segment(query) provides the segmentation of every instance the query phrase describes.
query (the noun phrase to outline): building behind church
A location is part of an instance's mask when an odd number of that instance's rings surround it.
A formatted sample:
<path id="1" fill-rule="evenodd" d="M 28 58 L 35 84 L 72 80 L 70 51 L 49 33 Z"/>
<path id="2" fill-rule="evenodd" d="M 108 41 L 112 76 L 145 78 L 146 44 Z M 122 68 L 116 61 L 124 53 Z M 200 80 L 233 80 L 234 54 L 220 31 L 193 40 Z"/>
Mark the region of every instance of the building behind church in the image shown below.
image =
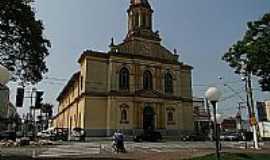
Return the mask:
<path id="1" fill-rule="evenodd" d="M 179 61 L 179 56 L 175 53 L 173 53 L 161 45 L 161 39 L 158 32 L 153 32 L 152 19 L 153 10 L 147 0 L 131 0 L 128 11 L 128 31 L 127 35 L 122 43 L 117 44 L 112 40 L 109 52 L 100 52 L 89 50 L 82 53 L 78 61 L 80 65 L 80 70 L 73 75 L 57 98 L 59 103 L 58 114 L 54 117 L 53 122 L 54 127 L 61 128 L 69 128 L 70 131 L 74 128 L 83 128 L 86 132 L 86 136 L 110 136 L 117 129 L 121 129 L 127 134 L 132 135 L 136 135 L 146 130 L 152 130 L 159 131 L 162 135 L 176 136 L 193 132 L 192 82 L 191 75 L 192 67 Z"/>

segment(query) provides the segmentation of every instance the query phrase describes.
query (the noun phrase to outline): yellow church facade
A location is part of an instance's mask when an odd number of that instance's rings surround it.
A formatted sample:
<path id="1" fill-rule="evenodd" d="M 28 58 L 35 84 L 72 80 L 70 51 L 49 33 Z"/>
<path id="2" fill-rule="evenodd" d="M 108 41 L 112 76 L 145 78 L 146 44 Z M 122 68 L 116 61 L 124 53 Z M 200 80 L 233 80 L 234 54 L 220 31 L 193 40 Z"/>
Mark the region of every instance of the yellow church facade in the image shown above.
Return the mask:
<path id="1" fill-rule="evenodd" d="M 153 10 L 147 0 L 131 0 L 130 6 L 128 10 L 128 34 L 122 43 L 116 45 L 112 39 L 109 52 L 100 52 L 89 50 L 83 52 L 78 61 L 80 65 L 80 70 L 74 74 L 57 98 L 59 103 L 58 114 L 54 117 L 53 122 L 54 127 L 59 128 L 67 128 L 71 130 L 74 128 L 81 128 L 85 129 L 87 137 L 95 136 L 111 136 L 116 129 L 121 129 L 126 134 L 133 135 L 137 135 L 146 130 L 152 130 L 159 131 L 162 135 L 177 136 L 193 132 L 192 85 L 192 80 L 191 75 L 192 67 L 183 63 L 178 61 L 179 57 L 176 53 L 173 53 L 161 45 L 161 39 L 158 32 L 152 32 L 152 16 Z"/>

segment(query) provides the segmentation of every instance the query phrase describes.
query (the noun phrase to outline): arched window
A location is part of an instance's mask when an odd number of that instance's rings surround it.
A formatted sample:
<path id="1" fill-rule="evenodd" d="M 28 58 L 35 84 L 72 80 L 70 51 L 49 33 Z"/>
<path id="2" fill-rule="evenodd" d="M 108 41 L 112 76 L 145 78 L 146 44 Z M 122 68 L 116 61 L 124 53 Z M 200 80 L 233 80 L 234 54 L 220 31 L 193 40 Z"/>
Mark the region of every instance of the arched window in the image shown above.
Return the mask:
<path id="1" fill-rule="evenodd" d="M 170 125 L 175 125 L 176 123 L 175 119 L 176 121 L 175 114 L 175 108 L 171 107 L 169 107 L 165 110 L 167 110 L 167 124 Z"/>
<path id="2" fill-rule="evenodd" d="M 168 122 L 170 122 L 174 121 L 173 112 L 171 111 L 169 111 L 167 117 L 168 115 Z"/>
<path id="3" fill-rule="evenodd" d="M 141 26 L 144 27 L 146 26 L 146 15 L 144 14 L 140 15 L 142 16 L 142 22 Z"/>
<path id="4" fill-rule="evenodd" d="M 122 104 L 120 107 L 120 124 L 128 124 L 129 123 L 128 118 L 128 110 L 129 106 L 125 104 Z"/>
<path id="5" fill-rule="evenodd" d="M 152 79 L 152 75 L 150 71 L 144 71 L 143 76 L 143 88 L 147 90 L 149 90 L 153 88 Z"/>
<path id="6" fill-rule="evenodd" d="M 126 109 L 123 109 L 121 112 L 121 122 L 123 122 L 127 121 L 127 113 Z"/>
<path id="7" fill-rule="evenodd" d="M 139 25 L 139 14 L 137 13 L 135 13 L 134 17 L 135 15 L 135 27 L 138 27 Z"/>
<path id="8" fill-rule="evenodd" d="M 129 73 L 128 69 L 124 67 L 124 69 L 123 67 L 120 71 L 119 78 L 119 88 L 123 90 L 129 89 Z"/>
<path id="9" fill-rule="evenodd" d="M 173 78 L 171 74 L 170 73 L 166 73 L 165 76 L 165 82 L 164 80 L 165 84 L 165 93 L 173 93 Z"/>
<path id="10" fill-rule="evenodd" d="M 81 90 L 83 90 L 83 76 L 81 76 L 80 79 Z"/>

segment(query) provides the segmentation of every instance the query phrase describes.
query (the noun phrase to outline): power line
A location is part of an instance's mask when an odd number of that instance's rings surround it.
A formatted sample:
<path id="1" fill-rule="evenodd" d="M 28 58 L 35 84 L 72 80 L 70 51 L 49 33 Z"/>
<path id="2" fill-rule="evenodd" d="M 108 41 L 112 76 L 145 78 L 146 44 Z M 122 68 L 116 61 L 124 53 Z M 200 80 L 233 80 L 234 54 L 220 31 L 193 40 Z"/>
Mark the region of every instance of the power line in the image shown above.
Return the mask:
<path id="1" fill-rule="evenodd" d="M 51 77 L 47 76 L 43 78 L 49 80 L 62 81 L 67 81 L 67 79 L 55 77 Z"/>

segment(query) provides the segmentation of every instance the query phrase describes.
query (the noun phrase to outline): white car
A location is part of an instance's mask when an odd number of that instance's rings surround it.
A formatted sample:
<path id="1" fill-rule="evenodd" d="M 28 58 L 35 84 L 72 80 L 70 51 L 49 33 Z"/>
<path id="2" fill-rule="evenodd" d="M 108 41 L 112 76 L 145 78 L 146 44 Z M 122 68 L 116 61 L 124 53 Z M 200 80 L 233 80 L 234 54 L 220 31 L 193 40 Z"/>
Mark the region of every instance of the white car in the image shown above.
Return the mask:
<path id="1" fill-rule="evenodd" d="M 38 132 L 37 135 L 38 137 L 43 138 L 49 138 L 51 135 L 52 134 L 48 131 L 40 131 L 42 132 Z"/>

